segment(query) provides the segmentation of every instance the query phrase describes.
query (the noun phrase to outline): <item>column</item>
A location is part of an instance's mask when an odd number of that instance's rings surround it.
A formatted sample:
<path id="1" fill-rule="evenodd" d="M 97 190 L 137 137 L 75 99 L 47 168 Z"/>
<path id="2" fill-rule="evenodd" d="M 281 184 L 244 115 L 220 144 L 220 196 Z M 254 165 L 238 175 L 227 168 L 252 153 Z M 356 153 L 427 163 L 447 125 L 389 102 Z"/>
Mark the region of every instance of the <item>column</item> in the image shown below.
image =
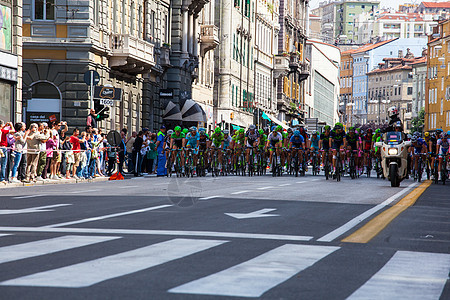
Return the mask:
<path id="1" fill-rule="evenodd" d="M 183 53 L 187 53 L 188 51 L 188 11 L 187 9 L 182 11 L 183 17 L 183 22 L 182 47 L 182 51 Z"/>
<path id="2" fill-rule="evenodd" d="M 193 45 L 193 56 L 197 57 L 199 56 L 198 51 L 198 42 L 199 44 L 198 37 L 199 36 L 198 29 L 198 18 L 193 18 L 193 41 L 192 39 Z"/>
<path id="3" fill-rule="evenodd" d="M 190 14 L 189 17 L 189 48 L 188 50 L 190 54 L 193 54 L 194 35 L 194 19 L 195 21 L 193 14 Z"/>

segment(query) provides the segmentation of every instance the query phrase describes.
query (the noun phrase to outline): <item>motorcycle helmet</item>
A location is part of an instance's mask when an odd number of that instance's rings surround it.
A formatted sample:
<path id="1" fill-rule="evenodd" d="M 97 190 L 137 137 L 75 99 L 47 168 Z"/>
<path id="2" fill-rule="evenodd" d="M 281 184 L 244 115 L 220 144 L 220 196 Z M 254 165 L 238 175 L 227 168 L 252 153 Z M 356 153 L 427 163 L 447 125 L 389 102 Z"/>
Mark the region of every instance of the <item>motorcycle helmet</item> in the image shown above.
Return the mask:
<path id="1" fill-rule="evenodd" d="M 392 108 L 391 106 L 388 110 L 388 116 L 390 117 L 394 117 L 392 116 L 398 115 L 398 110 L 394 105 Z"/>

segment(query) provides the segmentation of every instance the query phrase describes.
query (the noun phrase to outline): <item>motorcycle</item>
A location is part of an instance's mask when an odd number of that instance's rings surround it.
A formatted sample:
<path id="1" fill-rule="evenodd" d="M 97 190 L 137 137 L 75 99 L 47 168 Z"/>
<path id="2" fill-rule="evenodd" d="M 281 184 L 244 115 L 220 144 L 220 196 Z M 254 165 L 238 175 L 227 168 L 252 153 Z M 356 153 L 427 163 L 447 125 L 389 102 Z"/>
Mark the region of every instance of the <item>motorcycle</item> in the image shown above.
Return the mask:
<path id="1" fill-rule="evenodd" d="M 407 177 L 408 165 L 407 161 L 408 157 L 408 149 L 411 145 L 411 141 L 405 141 L 405 135 L 400 132 L 386 132 L 382 138 L 383 142 L 376 142 L 375 146 L 381 149 L 381 161 L 384 177 L 389 179 L 391 183 L 391 187 L 399 187 L 401 181 Z"/>

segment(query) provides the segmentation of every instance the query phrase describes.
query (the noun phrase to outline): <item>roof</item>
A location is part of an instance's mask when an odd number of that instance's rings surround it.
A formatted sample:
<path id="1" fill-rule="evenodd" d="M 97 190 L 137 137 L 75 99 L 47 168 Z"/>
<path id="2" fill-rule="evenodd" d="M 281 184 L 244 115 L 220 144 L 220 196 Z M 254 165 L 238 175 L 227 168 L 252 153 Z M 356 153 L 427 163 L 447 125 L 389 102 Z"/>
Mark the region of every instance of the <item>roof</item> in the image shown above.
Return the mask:
<path id="1" fill-rule="evenodd" d="M 398 39 L 399 38 L 394 38 L 396 39 L 392 39 L 375 43 L 376 44 L 367 44 L 355 50 L 353 53 L 360 53 L 372 50 L 386 44 Z"/>
<path id="2" fill-rule="evenodd" d="M 319 41 L 315 40 L 307 40 L 307 43 L 314 43 L 321 44 L 333 47 L 337 49 L 339 49 L 339 48 L 333 45 Z"/>
<path id="3" fill-rule="evenodd" d="M 315 18 L 319 18 L 321 17 L 313 14 L 309 14 L 309 17 Z"/>
<path id="4" fill-rule="evenodd" d="M 431 8 L 450 8 L 450 2 L 422 2 L 422 4 L 424 7 Z"/>
<path id="5" fill-rule="evenodd" d="M 427 56 L 423 56 L 425 57 L 420 57 L 415 60 L 412 64 L 416 64 L 425 63 L 427 62 Z"/>
<path id="6" fill-rule="evenodd" d="M 404 13 L 400 14 L 385 14 L 377 19 L 384 20 L 397 20 L 412 21 L 416 21 L 420 22 L 424 21 L 421 15 L 417 13 Z"/>
<path id="7" fill-rule="evenodd" d="M 412 66 L 410 65 L 399 65 L 389 68 L 381 69 L 379 68 L 367 73 L 367 75 L 371 75 L 379 73 L 387 72 L 391 71 L 404 70 L 411 70 L 412 68 Z"/>

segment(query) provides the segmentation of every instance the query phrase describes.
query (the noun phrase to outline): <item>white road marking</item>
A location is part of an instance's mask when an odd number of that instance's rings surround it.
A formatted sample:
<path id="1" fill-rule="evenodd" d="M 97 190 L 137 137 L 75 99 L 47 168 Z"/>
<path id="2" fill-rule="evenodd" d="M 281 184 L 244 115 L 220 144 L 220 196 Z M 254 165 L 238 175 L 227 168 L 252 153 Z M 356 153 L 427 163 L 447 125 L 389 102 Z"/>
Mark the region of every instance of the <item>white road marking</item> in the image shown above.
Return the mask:
<path id="1" fill-rule="evenodd" d="M 299 182 L 295 182 L 299 184 L 307 182 L 308 181 L 297 181 Z"/>
<path id="2" fill-rule="evenodd" d="M 221 238 L 233 238 L 256 239 L 278 240 L 301 241 L 309 241 L 314 237 L 308 236 L 282 235 L 272 234 L 260 234 L 250 233 L 228 232 L 200 231 L 161 230 L 155 230 L 111 229 L 89 228 L 69 228 L 37 227 L 0 227 L 0 231 L 13 232 L 42 232 L 65 233 L 99 234 L 138 235 L 156 235 L 179 236 L 197 236 Z"/>
<path id="3" fill-rule="evenodd" d="M 124 186 L 122 187 L 118 187 L 119 189 L 123 189 L 128 188 L 126 189 L 131 188 L 136 188 L 141 186 Z"/>
<path id="4" fill-rule="evenodd" d="M 40 212 L 44 212 L 53 211 L 55 210 L 50 208 L 53 208 L 66 206 L 73 205 L 71 204 L 55 204 L 57 205 L 52 205 L 36 207 L 20 209 L 14 209 L 4 210 L 0 210 L 0 215 L 17 214 L 31 213 Z"/>
<path id="5" fill-rule="evenodd" d="M 251 192 L 250 190 L 242 190 L 244 191 L 240 191 L 231 193 L 233 195 L 241 194 Z"/>
<path id="6" fill-rule="evenodd" d="M 100 191 L 99 189 L 83 190 L 81 189 L 77 191 L 67 192 L 69 194 L 78 194 L 82 193 L 82 194 L 90 192 L 95 192 Z"/>
<path id="7" fill-rule="evenodd" d="M 0 249 L 0 264 L 2 263 L 14 261 L 22 259 L 44 255 L 61 251 L 98 243 L 112 240 L 121 238 L 120 237 L 102 236 L 71 236 L 69 235 L 50 239 L 31 242 L 21 244 L 2 247 Z"/>
<path id="8" fill-rule="evenodd" d="M 357 225 L 378 211 L 382 209 L 413 188 L 417 185 L 417 183 L 413 183 L 399 192 L 390 197 L 383 202 L 368 210 L 349 221 L 343 225 L 322 237 L 316 241 L 323 242 L 330 242 L 337 238 Z"/>
<path id="9" fill-rule="evenodd" d="M 145 212 L 154 210 L 173 206 L 174 205 L 160 205 L 158 206 L 150 207 L 142 209 L 135 210 L 118 213 L 101 216 L 88 218 L 69 222 L 55 224 L 51 225 L 43 226 L 44 227 L 61 227 L 66 226 L 83 223 L 97 221 L 110 218 L 116 217 L 133 214 Z"/>
<path id="10" fill-rule="evenodd" d="M 323 179 L 317 179 L 319 178 L 311 180 L 312 181 L 318 181 Z"/>
<path id="11" fill-rule="evenodd" d="M 435 300 L 439 299 L 447 281 L 450 268 L 450 254 L 434 253 L 427 253 L 404 251 L 398 251 L 376 274 L 357 290 L 347 299 L 355 300 L 360 299 L 386 299 Z"/>
<path id="12" fill-rule="evenodd" d="M 259 297 L 269 290 L 287 280 L 296 274 L 309 267 L 326 256 L 339 249 L 338 247 L 299 245 L 286 244 L 250 260 L 222 271 L 182 285 L 168 291 L 172 293 L 195 294 L 228 296 L 241 297 Z"/>
<path id="13" fill-rule="evenodd" d="M 215 196 L 203 197 L 204 198 L 199 198 L 199 200 L 207 200 L 217 198 L 224 197 L 220 195 L 213 195 Z"/>
<path id="14" fill-rule="evenodd" d="M 14 197 L 11 199 L 23 199 L 32 198 L 46 196 L 46 194 L 39 194 L 37 195 L 32 195 L 20 196 Z"/>
<path id="15" fill-rule="evenodd" d="M 9 236 L 12 234 L 0 234 L 0 237 Z"/>
<path id="16" fill-rule="evenodd" d="M 103 281 L 137 272 L 146 269 L 199 252 L 215 247 L 227 242 L 228 241 L 214 240 L 173 239 L 168 241 L 137 249 L 69 266 L 42 272 L 2 282 L 1 285 L 16 286 L 34 286 L 57 287 L 78 288 L 91 286 Z"/>
<path id="17" fill-rule="evenodd" d="M 259 190 L 263 190 L 273 188 L 273 186 L 268 186 L 264 187 L 256 188 Z"/>
<path id="18" fill-rule="evenodd" d="M 292 185 L 288 183 L 279 185 L 281 187 L 288 186 Z"/>
<path id="19" fill-rule="evenodd" d="M 265 213 L 270 212 L 275 210 L 277 209 L 271 208 L 267 208 L 248 213 L 224 213 L 227 215 L 237 219 L 259 218 L 263 217 L 267 217 L 280 216 L 277 214 L 267 214 Z"/>

